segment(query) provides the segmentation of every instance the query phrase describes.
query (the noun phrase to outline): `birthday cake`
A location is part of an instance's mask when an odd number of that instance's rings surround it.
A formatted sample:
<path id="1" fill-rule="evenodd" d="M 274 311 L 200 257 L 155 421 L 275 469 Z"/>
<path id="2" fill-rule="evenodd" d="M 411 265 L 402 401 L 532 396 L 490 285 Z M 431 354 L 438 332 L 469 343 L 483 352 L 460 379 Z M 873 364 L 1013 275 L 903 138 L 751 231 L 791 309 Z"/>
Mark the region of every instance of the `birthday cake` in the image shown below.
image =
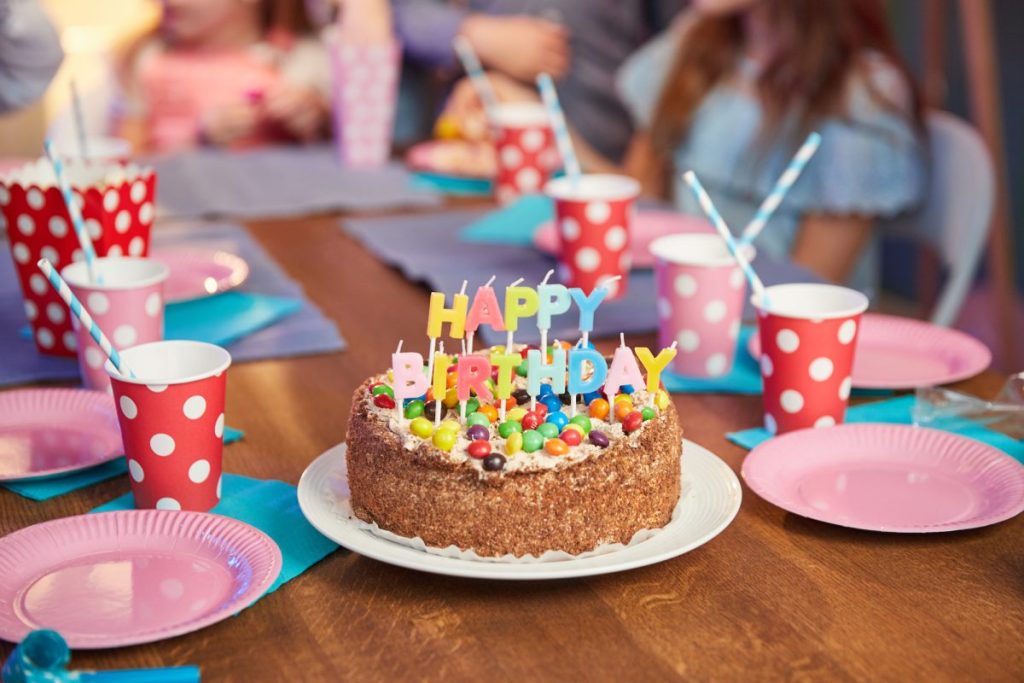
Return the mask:
<path id="1" fill-rule="evenodd" d="M 598 288 L 589 295 L 557 285 L 507 288 L 504 315 L 489 284 L 479 288 L 471 308 L 464 292 L 454 296 L 454 306 L 446 309 L 444 294 L 432 293 L 428 329 L 432 349 L 426 367 L 421 353 L 395 351 L 390 371 L 367 379 L 355 392 L 347 432 L 347 473 L 352 510 L 357 518 L 401 537 L 421 539 L 428 547 L 470 550 L 481 556 L 540 556 L 551 550 L 576 555 L 610 544 L 628 544 L 639 531 L 663 528 L 671 519 L 680 497 L 682 434 L 675 408 L 660 385 L 660 374 L 676 353 L 674 345 L 655 354 L 645 348 L 628 349 L 623 341 L 608 360 L 586 341 L 593 324 L 593 313 L 608 289 Z M 553 315 L 565 313 L 573 300 L 579 306 L 582 339 L 576 346 L 558 342 L 538 348 L 512 344 L 519 319 L 536 314 L 543 340 Z M 473 333 L 484 323 L 509 333 L 507 345 L 472 352 Z M 443 323 L 448 323 L 450 335 L 463 341 L 463 353 L 452 357 L 433 351 Z"/>

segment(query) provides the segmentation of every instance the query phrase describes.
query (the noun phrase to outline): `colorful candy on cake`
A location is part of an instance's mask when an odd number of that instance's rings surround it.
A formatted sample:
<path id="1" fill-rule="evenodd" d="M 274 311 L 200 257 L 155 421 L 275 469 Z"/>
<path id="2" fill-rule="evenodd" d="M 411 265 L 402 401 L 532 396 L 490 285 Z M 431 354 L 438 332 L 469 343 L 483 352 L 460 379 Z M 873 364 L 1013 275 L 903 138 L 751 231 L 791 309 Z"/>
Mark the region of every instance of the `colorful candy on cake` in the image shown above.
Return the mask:
<path id="1" fill-rule="evenodd" d="M 551 549 L 575 555 L 612 543 L 628 544 L 638 531 L 661 528 L 670 521 L 680 496 L 682 433 L 675 409 L 660 384 L 660 374 L 676 354 L 674 345 L 654 354 L 648 348 L 620 345 L 608 360 L 588 343 L 596 309 L 609 292 L 601 286 L 589 294 L 545 281 L 535 289 L 514 283 L 506 289 L 503 309 L 489 283 L 479 288 L 471 304 L 464 288 L 448 307 L 443 293 L 431 294 L 427 331 L 431 347 L 426 363 L 421 353 L 395 350 L 390 371 L 367 379 L 355 392 L 348 427 L 346 461 L 354 515 L 398 536 L 421 539 L 428 547 L 469 549 L 481 556 L 539 556 Z M 576 344 L 546 342 L 553 316 L 569 314 L 575 305 L 582 337 Z M 507 334 L 507 344 L 474 351 L 473 336 L 484 323 Z M 513 343 L 521 321 L 535 316 L 542 337 L 540 348 Z M 449 336 L 460 341 L 461 353 L 450 356 L 436 346 L 446 324 Z"/>

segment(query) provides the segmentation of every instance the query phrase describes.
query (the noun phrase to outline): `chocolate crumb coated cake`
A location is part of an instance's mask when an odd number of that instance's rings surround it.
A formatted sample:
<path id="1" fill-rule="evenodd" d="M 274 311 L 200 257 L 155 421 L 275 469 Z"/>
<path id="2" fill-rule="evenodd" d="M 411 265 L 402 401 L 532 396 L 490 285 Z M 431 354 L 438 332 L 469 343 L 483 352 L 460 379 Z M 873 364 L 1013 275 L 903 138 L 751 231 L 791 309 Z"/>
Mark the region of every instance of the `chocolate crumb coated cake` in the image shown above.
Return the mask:
<path id="1" fill-rule="evenodd" d="M 642 388 L 616 396 L 612 404 L 596 393 L 577 396 L 576 412 L 573 416 L 568 395 L 557 396 L 544 384 L 532 411 L 522 376 L 501 420 L 497 406 L 468 400 L 466 421 L 459 422 L 459 405 L 449 393 L 440 404 L 442 422 L 435 428 L 435 402 L 432 395 L 405 402 L 400 415 L 385 375 L 369 378 L 356 390 L 347 431 L 347 471 L 353 511 L 358 518 L 403 537 L 419 537 L 430 547 L 456 546 L 483 556 L 538 556 L 552 549 L 576 555 L 606 543 L 628 543 L 639 530 L 660 528 L 669 522 L 680 495 L 682 433 L 674 407 L 661 389 L 652 399 Z"/>

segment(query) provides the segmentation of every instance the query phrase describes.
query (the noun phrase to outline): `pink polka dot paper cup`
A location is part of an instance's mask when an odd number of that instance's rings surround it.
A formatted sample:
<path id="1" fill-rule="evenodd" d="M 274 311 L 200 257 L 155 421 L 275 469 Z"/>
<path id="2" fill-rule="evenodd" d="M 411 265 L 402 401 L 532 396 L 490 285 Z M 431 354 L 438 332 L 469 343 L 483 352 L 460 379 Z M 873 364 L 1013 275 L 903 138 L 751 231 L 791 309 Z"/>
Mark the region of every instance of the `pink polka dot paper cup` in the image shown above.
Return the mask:
<path id="1" fill-rule="evenodd" d="M 63 308 L 64 304 L 35 265 L 44 256 L 58 269 L 80 260 L 83 256 L 68 213 L 48 160 L 40 159 L 0 177 L 0 231 L 6 225 L 9 238 L 10 250 L 21 287 L 26 317 L 31 324 L 37 349 L 46 355 L 76 356 L 75 338 L 69 317 L 65 315 L 48 316 L 48 312 Z M 65 167 L 73 193 L 78 200 L 85 224 L 99 256 L 145 256 L 148 252 L 150 233 L 154 217 L 154 203 L 156 176 L 153 170 L 131 165 L 83 164 L 71 160 Z"/>
<path id="2" fill-rule="evenodd" d="M 498 105 L 491 113 L 490 123 L 497 161 L 497 171 L 494 184 L 495 200 L 502 204 L 510 203 L 525 194 L 540 192 L 560 163 L 553 135 L 545 108 L 540 103 L 507 103 Z"/>
<path id="3" fill-rule="evenodd" d="M 169 274 L 168 266 L 154 260 L 130 257 L 107 257 L 95 259 L 96 270 L 103 282 L 99 284 L 90 281 L 85 262 L 77 262 L 65 267 L 60 273 L 71 290 L 118 349 L 162 340 L 164 327 L 164 284 Z M 84 386 L 89 389 L 109 391 L 110 381 L 104 367 L 105 355 L 86 330 L 72 317 L 78 359 Z M 61 315 L 68 313 L 62 303 L 47 305 L 46 316 L 51 319 L 62 308 Z"/>
<path id="4" fill-rule="evenodd" d="M 622 297 L 627 289 L 629 271 L 632 265 L 629 248 L 631 225 L 634 214 L 634 200 L 639 195 L 640 187 L 638 182 L 629 177 L 609 174 L 583 174 L 575 184 L 568 176 L 552 180 L 545 186 L 545 192 L 554 199 L 556 224 L 559 236 L 559 277 L 563 284 L 589 292 L 617 275 L 622 279 L 608 285 L 608 300 Z"/>
<path id="5" fill-rule="evenodd" d="M 764 391 L 765 427 L 772 435 L 806 428 L 832 426 L 843 422 L 851 388 L 851 375 L 862 313 L 868 307 L 868 298 L 861 293 L 841 286 L 819 284 L 786 284 L 766 288 L 767 310 L 763 309 L 759 301 L 752 301 L 758 309 L 758 324 L 762 351 L 761 364 Z"/>
<path id="6" fill-rule="evenodd" d="M 716 234 L 679 234 L 662 237 L 651 243 L 650 250 L 655 259 L 655 277 L 659 318 L 659 341 L 663 348 L 677 341 L 677 354 L 671 366 L 674 371 L 685 376 L 704 378 L 720 377 L 732 371 L 746 293 L 746 280 L 721 237 Z M 752 261 L 756 252 L 749 246 L 745 254 Z"/>
<path id="7" fill-rule="evenodd" d="M 219 346 L 195 341 L 161 341 L 121 350 L 122 361 L 134 374 L 135 378 L 121 377 L 109 361 L 104 366 L 111 380 L 136 508 L 208 511 L 220 501 L 226 381 L 226 372 L 231 362 L 230 354 Z"/>
<path id="8" fill-rule="evenodd" d="M 395 41 L 366 44 L 339 41 L 337 32 L 327 31 L 325 36 L 330 52 L 333 75 L 333 93 L 332 104 L 334 131 L 339 157 L 343 164 L 350 167 L 376 167 L 386 163 L 391 153 L 401 59 L 401 45 Z"/>

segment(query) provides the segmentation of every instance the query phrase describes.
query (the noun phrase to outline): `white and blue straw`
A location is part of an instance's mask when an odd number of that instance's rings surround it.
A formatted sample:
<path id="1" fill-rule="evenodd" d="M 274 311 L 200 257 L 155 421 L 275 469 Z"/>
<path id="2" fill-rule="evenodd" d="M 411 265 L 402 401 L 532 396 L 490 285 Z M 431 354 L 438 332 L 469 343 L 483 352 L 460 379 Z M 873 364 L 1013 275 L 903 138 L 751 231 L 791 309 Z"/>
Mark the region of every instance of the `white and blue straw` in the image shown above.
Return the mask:
<path id="1" fill-rule="evenodd" d="M 63 163 L 60 158 L 55 152 L 51 141 L 47 139 L 44 143 L 44 150 L 53 167 L 58 186 L 62 194 L 77 237 L 85 257 L 88 274 L 91 281 L 102 284 L 102 279 L 96 271 L 95 266 L 96 252 L 83 221 L 82 216 L 64 172 Z"/>
<path id="2" fill-rule="evenodd" d="M 542 73 L 537 76 L 536 81 L 543 101 L 546 108 L 557 146 L 562 159 L 565 170 L 573 185 L 577 185 L 581 172 L 581 168 L 573 147 L 563 111 L 560 105 L 556 89 L 550 75 Z"/>
<path id="3" fill-rule="evenodd" d="M 777 180 L 772 190 L 764 199 L 753 218 L 743 231 L 738 243 L 742 247 L 748 245 L 754 241 L 769 221 L 787 194 L 799 177 L 807 164 L 817 151 L 822 139 L 819 133 L 811 132 L 789 163 L 787 167 Z"/>
<path id="4" fill-rule="evenodd" d="M 765 287 L 745 257 L 731 234 L 730 230 L 696 175 L 693 171 L 687 171 L 683 177 L 693 193 L 701 207 L 727 245 L 728 249 L 748 280 L 755 295 L 764 307 L 768 304 L 765 295 Z"/>
<path id="5" fill-rule="evenodd" d="M 498 103 L 496 95 L 470 42 L 463 36 L 457 36 L 453 41 L 453 46 L 472 84 L 478 95 L 489 118 L 493 115 L 493 111 Z"/>
<path id="6" fill-rule="evenodd" d="M 42 258 L 36 264 L 46 277 L 51 285 L 93 339 L 107 356 L 120 374 L 124 376 L 134 377 L 133 373 L 124 365 L 117 350 L 95 322 L 87 310 L 72 292 L 67 284 L 56 271 L 47 259 Z"/>
<path id="7" fill-rule="evenodd" d="M 89 157 L 84 116 L 81 100 L 75 79 L 70 79 L 70 87 L 74 119 L 78 142 L 80 156 L 83 161 L 88 161 Z"/>

